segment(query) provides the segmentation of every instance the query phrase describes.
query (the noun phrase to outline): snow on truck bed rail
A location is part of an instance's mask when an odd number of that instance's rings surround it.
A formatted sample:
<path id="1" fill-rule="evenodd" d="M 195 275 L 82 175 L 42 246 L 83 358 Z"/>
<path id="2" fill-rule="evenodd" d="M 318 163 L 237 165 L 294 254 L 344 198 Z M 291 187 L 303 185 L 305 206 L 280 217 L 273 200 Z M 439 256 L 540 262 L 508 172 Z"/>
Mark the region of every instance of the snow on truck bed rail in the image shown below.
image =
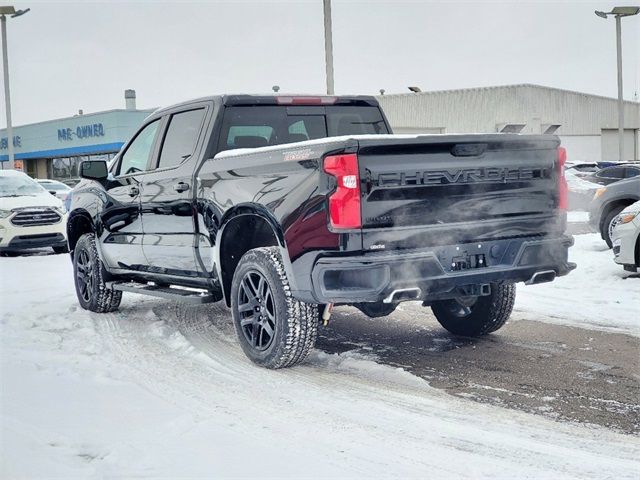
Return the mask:
<path id="1" fill-rule="evenodd" d="M 45 477 L 248 477 L 300 478 L 304 477 L 395 478 L 638 478 L 640 439 L 600 428 L 555 422 L 546 418 L 461 399 L 429 387 L 425 381 L 404 371 L 349 352 L 337 356 L 315 351 L 307 363 L 289 370 L 269 371 L 251 365 L 239 348 L 227 309 L 219 305 L 185 306 L 158 299 L 126 294 L 120 311 L 110 314 L 93 314 L 78 308 L 68 255 L 0 258 L 2 302 L 0 309 L 0 367 L 2 382 L 0 393 L 0 478 Z M 588 263 L 597 254 L 594 239 L 589 235 L 577 242 L 575 259 Z M 550 292 L 524 286 L 530 291 L 518 305 L 520 310 L 546 302 Z M 560 309 L 562 300 L 576 308 L 570 297 L 578 294 L 565 285 L 553 300 Z M 620 310 L 604 312 L 601 321 L 615 322 Z M 587 310 L 594 301 L 581 294 L 582 309 Z M 592 288 L 583 277 L 575 288 Z"/>
<path id="2" fill-rule="evenodd" d="M 342 143 L 351 140 L 411 140 L 421 138 L 439 138 L 446 137 L 467 136 L 471 137 L 478 136 L 495 136 L 498 138 L 507 134 L 493 133 L 494 134 L 480 133 L 446 133 L 442 134 L 373 134 L 347 135 L 322 138 L 291 143 L 282 144 L 251 148 L 240 148 L 221 151 L 215 155 L 214 159 L 221 159 L 230 157 L 241 156 L 252 154 L 266 153 L 283 150 L 296 150 L 319 145 L 323 145 L 335 143 Z M 509 136 L 517 136 L 521 134 L 508 134 Z"/>

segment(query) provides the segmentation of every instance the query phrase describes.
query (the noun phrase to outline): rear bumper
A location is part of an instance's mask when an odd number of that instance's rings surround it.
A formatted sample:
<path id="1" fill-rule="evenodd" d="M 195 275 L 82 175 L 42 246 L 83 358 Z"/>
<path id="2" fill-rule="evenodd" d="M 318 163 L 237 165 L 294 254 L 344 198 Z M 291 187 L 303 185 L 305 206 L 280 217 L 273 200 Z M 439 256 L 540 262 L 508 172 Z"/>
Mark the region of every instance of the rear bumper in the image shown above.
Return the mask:
<path id="1" fill-rule="evenodd" d="M 568 248 L 574 243 L 571 235 L 555 238 L 532 237 L 436 247 L 429 249 L 387 252 L 374 252 L 358 256 L 327 256 L 319 258 L 312 266 L 310 292 L 294 292 L 300 299 L 317 303 L 345 303 L 386 301 L 398 301 L 392 294 L 397 291 L 410 290 L 415 299 L 430 300 L 451 297 L 461 288 L 499 282 L 529 282 L 537 273 L 546 272 L 536 278 L 542 281 L 565 275 L 575 268 L 575 264 L 568 262 Z"/>

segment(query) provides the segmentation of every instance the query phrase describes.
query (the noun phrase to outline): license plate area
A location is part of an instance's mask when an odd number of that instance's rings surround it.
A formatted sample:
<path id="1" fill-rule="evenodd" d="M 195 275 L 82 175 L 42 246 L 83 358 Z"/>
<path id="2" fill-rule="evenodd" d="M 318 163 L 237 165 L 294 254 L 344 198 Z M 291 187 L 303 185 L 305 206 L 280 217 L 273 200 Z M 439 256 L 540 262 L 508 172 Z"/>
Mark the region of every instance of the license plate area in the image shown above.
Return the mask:
<path id="1" fill-rule="evenodd" d="M 476 269 L 483 268 L 487 266 L 485 254 L 483 253 L 474 253 L 470 254 L 465 251 L 459 255 L 452 257 L 450 264 L 451 271 L 459 271 Z"/>

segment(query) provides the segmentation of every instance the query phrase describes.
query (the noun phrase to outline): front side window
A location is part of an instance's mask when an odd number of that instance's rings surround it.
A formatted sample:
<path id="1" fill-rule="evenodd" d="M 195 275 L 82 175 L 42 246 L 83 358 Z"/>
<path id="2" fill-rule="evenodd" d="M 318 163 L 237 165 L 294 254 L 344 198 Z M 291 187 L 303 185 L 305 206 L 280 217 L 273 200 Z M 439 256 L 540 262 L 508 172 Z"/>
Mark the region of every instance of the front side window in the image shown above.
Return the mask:
<path id="1" fill-rule="evenodd" d="M 159 119 L 147 125 L 136 137 L 124 153 L 119 168 L 118 175 L 125 175 L 146 170 L 150 156 L 152 152 L 159 125 Z"/>
<path id="2" fill-rule="evenodd" d="M 602 170 L 595 175 L 599 177 L 602 178 L 614 178 L 619 179 L 624 178 L 624 169 L 620 167 L 615 167 L 611 168 L 607 168 Z"/>
<path id="3" fill-rule="evenodd" d="M 170 120 L 164 140 L 160 156 L 158 167 L 161 168 L 178 165 L 191 156 L 194 152 L 204 116 L 205 109 L 198 109 L 172 115 Z"/>
<path id="4" fill-rule="evenodd" d="M 626 171 L 625 178 L 629 178 L 634 177 L 640 175 L 640 169 L 636 168 L 626 168 Z"/>

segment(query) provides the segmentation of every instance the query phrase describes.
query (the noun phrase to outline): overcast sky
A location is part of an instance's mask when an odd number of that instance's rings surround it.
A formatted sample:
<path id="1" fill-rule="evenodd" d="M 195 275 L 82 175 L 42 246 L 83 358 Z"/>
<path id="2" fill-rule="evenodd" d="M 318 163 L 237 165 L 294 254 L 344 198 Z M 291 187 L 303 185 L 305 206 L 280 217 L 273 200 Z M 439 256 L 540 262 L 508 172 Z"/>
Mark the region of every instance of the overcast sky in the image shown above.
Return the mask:
<path id="1" fill-rule="evenodd" d="M 32 7 L 30 13 L 8 21 L 13 124 L 18 125 L 72 115 L 82 108 L 85 113 L 124 107 L 123 90 L 133 87 L 137 92 L 139 108 L 162 106 L 195 97 L 218 93 L 268 93 L 273 85 L 281 85 L 281 92 L 321 93 L 325 90 L 322 0 L 159 2 L 75 2 L 13 1 L 16 8 Z M 388 93 L 407 92 L 407 86 L 419 85 L 424 91 L 522 83 L 532 83 L 616 97 L 616 69 L 615 22 L 595 17 L 594 9 L 608 10 L 619 2 L 561 1 L 458 2 L 454 1 L 363 1 L 333 0 L 333 14 L 336 93 L 377 94 L 382 87 Z M 625 99 L 640 95 L 640 16 L 623 19 L 623 48 Z M 3 101 L 0 126 L 6 127 Z"/>

